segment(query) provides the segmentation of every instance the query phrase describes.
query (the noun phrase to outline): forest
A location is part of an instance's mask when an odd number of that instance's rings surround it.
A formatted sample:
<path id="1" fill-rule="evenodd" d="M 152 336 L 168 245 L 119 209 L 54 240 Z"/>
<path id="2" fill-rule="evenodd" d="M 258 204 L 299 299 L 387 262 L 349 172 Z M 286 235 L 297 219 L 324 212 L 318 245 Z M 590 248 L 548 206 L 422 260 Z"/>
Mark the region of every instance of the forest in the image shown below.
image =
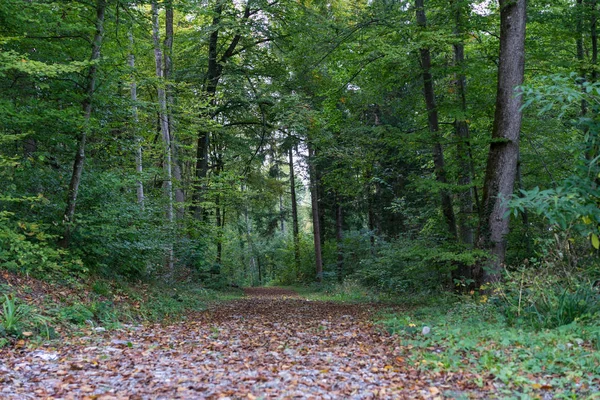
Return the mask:
<path id="1" fill-rule="evenodd" d="M 340 389 L 332 398 L 348 398 L 353 391 L 385 398 L 465 395 L 486 398 L 491 392 L 535 397 L 548 392 L 580 397 L 600 390 L 600 90 L 598 44 L 600 5 L 596 0 L 4 0 L 0 2 L 0 290 L 0 351 L 15 364 L 20 360 L 10 349 L 48 342 L 80 330 L 95 336 L 131 324 L 182 320 L 207 331 L 206 336 L 224 344 L 283 323 L 291 333 L 296 322 L 287 315 L 305 312 L 297 296 L 315 304 L 297 330 L 330 332 L 318 315 L 340 321 L 334 329 L 342 336 L 372 322 L 415 351 L 368 370 L 369 374 L 419 371 L 406 392 L 375 386 Z M 295 392 L 271 391 L 268 376 L 250 388 L 209 387 L 205 397 L 292 398 Z M 118 386 L 110 393 L 81 381 L 79 386 L 35 393 L 46 396 L 144 393 Z M 267 318 L 262 330 L 236 325 L 224 316 L 238 311 Z M 9 397 L 39 387 L 30 382 L 18 389 L 17 379 L 0 366 L 0 384 L 15 379 Z M 315 385 L 297 389 L 324 398 Z M 139 345 L 132 339 L 119 339 L 125 350 Z M 335 370 L 314 361 L 316 373 Z M 193 314 L 219 303 L 213 314 Z M 467 344 L 464 331 L 479 326 Z M 467 364 L 475 376 L 460 376 Z M 69 343 L 68 355 L 78 351 L 75 343 Z M 454 389 L 444 392 L 441 378 Z M 522 332 L 534 332 L 526 343 Z"/>

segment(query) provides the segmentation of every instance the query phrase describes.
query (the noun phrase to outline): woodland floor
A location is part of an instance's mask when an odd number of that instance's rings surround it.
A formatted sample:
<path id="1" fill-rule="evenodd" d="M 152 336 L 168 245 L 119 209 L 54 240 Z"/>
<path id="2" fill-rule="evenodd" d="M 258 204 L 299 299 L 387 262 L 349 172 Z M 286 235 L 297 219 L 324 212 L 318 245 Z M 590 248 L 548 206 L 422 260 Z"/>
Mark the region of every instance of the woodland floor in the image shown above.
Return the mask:
<path id="1" fill-rule="evenodd" d="M 25 346 L 0 350 L 0 398 L 14 399 L 43 398 L 111 399 L 182 398 L 281 399 L 328 398 L 359 399 L 382 398 L 433 398 L 445 396 L 468 398 L 489 397 L 492 386 L 477 387 L 468 373 L 427 373 L 416 370 L 407 365 L 405 358 L 410 349 L 400 346 L 396 339 L 371 321 L 381 306 L 361 304 L 355 305 L 304 300 L 293 292 L 276 288 L 247 289 L 245 298 L 216 305 L 206 311 L 191 315 L 184 322 L 168 325 L 132 326 L 110 331 L 100 331 L 35 348 Z"/>

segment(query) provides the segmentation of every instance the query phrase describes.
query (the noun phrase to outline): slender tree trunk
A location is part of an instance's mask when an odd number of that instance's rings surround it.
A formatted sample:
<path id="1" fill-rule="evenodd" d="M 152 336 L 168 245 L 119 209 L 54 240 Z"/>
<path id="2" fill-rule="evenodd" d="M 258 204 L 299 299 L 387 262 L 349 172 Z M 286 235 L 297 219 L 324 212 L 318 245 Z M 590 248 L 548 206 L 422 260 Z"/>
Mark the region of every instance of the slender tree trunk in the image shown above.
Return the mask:
<path id="1" fill-rule="evenodd" d="M 164 146 L 164 160 L 163 164 L 165 172 L 165 177 L 164 188 L 167 199 L 167 220 L 171 228 L 174 220 L 173 209 L 172 161 L 171 146 L 169 128 L 166 92 L 164 86 L 164 78 L 162 64 L 163 57 L 160 45 L 159 22 L 159 12 L 156 0 L 152 1 L 152 18 L 155 65 L 156 76 L 158 80 L 158 85 L 157 94 L 159 110 L 159 124 Z M 169 245 L 167 251 L 167 272 L 170 276 L 174 271 L 174 258 L 172 238 L 169 238 Z"/>
<path id="2" fill-rule="evenodd" d="M 342 282 L 343 280 L 344 265 L 343 242 L 343 217 L 342 206 L 339 198 L 337 198 L 336 205 L 336 234 L 337 256 L 337 276 L 338 282 Z"/>
<path id="3" fill-rule="evenodd" d="M 591 35 L 592 53 L 591 62 L 592 66 L 591 77 L 591 81 L 595 83 L 598 77 L 597 63 L 598 59 L 598 28 L 597 30 L 598 19 L 597 0 L 592 0 L 591 3 L 592 10 L 591 11 Z"/>
<path id="4" fill-rule="evenodd" d="M 208 50 L 208 64 L 205 90 L 211 106 L 215 106 L 215 97 L 223 66 L 219 64 L 218 55 L 218 46 L 220 25 L 223 9 L 223 1 L 217 1 L 215 6 L 213 19 L 211 26 L 212 31 L 209 37 Z M 198 135 L 196 162 L 196 178 L 199 182 L 196 186 L 194 198 L 195 206 L 195 217 L 198 219 L 205 219 L 205 213 L 200 205 L 206 188 L 206 179 L 208 175 L 209 164 L 210 132 L 207 128 L 203 128 Z"/>
<path id="5" fill-rule="evenodd" d="M 312 144 L 308 140 L 307 143 L 309 154 L 308 162 L 309 166 L 310 184 L 312 210 L 313 230 L 314 247 L 315 251 L 316 273 L 316 278 L 318 282 L 322 282 L 323 276 L 322 249 L 321 251 L 321 236 L 319 212 L 319 202 L 317 188 L 317 171 L 315 163 L 315 152 Z"/>
<path id="6" fill-rule="evenodd" d="M 584 37 L 583 32 L 584 18 L 585 12 L 584 14 L 583 0 L 577 0 L 576 3 L 577 19 L 576 30 L 577 34 L 576 39 L 576 49 L 577 59 L 579 63 L 580 67 L 582 90 L 586 90 L 583 86 L 586 80 L 585 54 L 584 51 Z M 581 99 L 581 115 L 584 116 L 587 114 L 587 103 L 585 99 Z M 583 126 L 584 133 L 587 132 L 588 128 L 587 126 Z"/>
<path id="7" fill-rule="evenodd" d="M 509 219 L 506 215 L 507 209 L 506 200 L 511 198 L 513 194 L 519 155 L 519 141 L 522 115 L 521 110 L 521 94 L 516 90 L 524 81 L 524 54 L 526 26 L 526 0 L 500 0 L 500 50 L 498 70 L 498 80 L 496 106 L 492 135 L 485 176 L 482 212 L 480 219 L 478 242 L 479 247 L 490 251 L 493 258 L 483 270 L 479 278 L 481 284 L 500 281 L 506 252 L 506 235 L 509 231 Z"/>
<path id="8" fill-rule="evenodd" d="M 532 254 L 533 249 L 532 248 L 532 244 L 529 235 L 529 217 L 527 209 L 524 209 L 521 215 L 525 233 L 525 239 L 526 243 L 527 255 Z M 519 190 L 519 197 L 525 197 L 521 192 L 524 188 L 522 178 L 522 164 L 520 155 L 517 164 L 517 177 L 516 175 L 517 182 L 517 186 Z"/>
<path id="9" fill-rule="evenodd" d="M 166 82 L 167 117 L 170 139 L 170 147 L 172 158 L 172 169 L 175 186 L 175 193 L 176 213 L 177 219 L 181 221 L 184 217 L 185 207 L 185 195 L 183 187 L 182 174 L 182 170 L 178 154 L 178 149 L 175 135 L 173 110 L 174 106 L 173 86 L 169 81 L 172 77 L 173 71 L 172 54 L 174 30 L 173 29 L 173 22 L 174 14 L 172 1 L 165 1 L 165 27 L 164 52 L 164 78 Z"/>
<path id="10" fill-rule="evenodd" d="M 459 175 L 458 180 L 459 185 L 466 187 L 459 195 L 459 200 L 460 212 L 458 218 L 459 238 L 462 243 L 470 247 L 473 245 L 473 229 L 470 223 L 473 212 L 473 192 L 471 187 L 472 181 L 471 171 L 472 169 L 470 153 L 471 153 L 469 127 L 466 118 L 467 113 L 466 92 L 466 77 L 464 73 L 464 65 L 465 61 L 464 48 L 461 37 L 462 33 L 462 19 L 463 9 L 462 5 L 453 0 L 455 11 L 455 29 L 456 41 L 453 46 L 454 50 L 454 63 L 458 71 L 455 75 L 457 100 L 460 107 L 460 111 L 459 115 L 454 122 L 455 131 L 458 141 L 458 147 L 457 149 L 459 166 L 458 171 Z"/>
<path id="11" fill-rule="evenodd" d="M 96 5 L 95 33 L 92 43 L 92 47 L 90 60 L 92 63 L 88 69 L 86 80 L 86 88 L 84 100 L 82 102 L 83 113 L 85 121 L 85 125 L 79 138 L 77 150 L 74 162 L 72 175 L 68 190 L 67 205 L 63 217 L 63 222 L 65 226 L 65 231 L 63 236 L 59 241 L 59 245 L 65 248 L 69 246 L 71 237 L 71 231 L 75 213 L 77 200 L 85 159 L 85 149 L 87 137 L 87 132 L 92 110 L 92 99 L 95 91 L 97 68 L 97 61 L 99 60 L 101 47 L 104 34 L 104 23 L 106 7 L 106 0 L 97 0 Z"/>
<path id="12" fill-rule="evenodd" d="M 135 158 L 136 170 L 138 178 L 137 183 L 137 201 L 141 208 L 144 209 L 144 188 L 141 178 L 143 171 L 143 164 L 141 139 L 138 133 L 138 127 L 139 120 L 137 104 L 137 86 L 134 74 L 135 65 L 134 44 L 134 38 L 132 32 L 129 32 L 129 37 L 131 49 L 129 56 L 128 64 L 132 72 L 132 79 L 130 87 L 130 95 L 132 103 L 132 113 L 134 130 L 135 134 L 134 134 L 136 146 L 135 151 Z"/>
<path id="13" fill-rule="evenodd" d="M 300 254 L 299 231 L 299 227 L 298 214 L 296 193 L 295 180 L 295 175 L 293 155 L 293 149 L 294 148 L 290 147 L 289 152 L 289 171 L 290 186 L 291 198 L 292 216 L 293 232 L 294 252 L 295 270 L 296 278 L 300 268 Z"/>
<path id="14" fill-rule="evenodd" d="M 216 216 L 217 238 L 217 253 L 216 264 L 220 266 L 222 262 L 222 245 L 223 239 L 224 217 L 225 211 L 221 204 L 221 194 L 217 193 L 215 198 L 216 208 L 215 212 Z M 223 161 L 222 154 L 217 154 L 216 158 L 217 162 L 215 171 L 217 176 L 219 176 L 223 170 Z"/>
<path id="15" fill-rule="evenodd" d="M 280 194 L 279 197 L 279 204 L 280 224 L 280 228 L 282 233 L 285 233 L 285 220 L 284 209 L 283 198 L 283 194 Z"/>
<path id="16" fill-rule="evenodd" d="M 216 223 L 218 231 L 217 236 L 217 248 L 216 263 L 219 268 L 222 263 L 222 232 L 223 226 L 222 215 L 222 211 L 220 203 L 220 195 L 217 195 L 215 202 L 216 202 L 216 212 L 215 210 L 216 218 Z M 223 212 L 224 215 L 224 209 Z"/>
<path id="17" fill-rule="evenodd" d="M 428 124 L 434 140 L 433 153 L 434 167 L 437 181 L 443 186 L 440 191 L 441 199 L 441 206 L 444 217 L 448 227 L 448 231 L 452 237 L 457 237 L 456 223 L 451 195 L 447 189 L 443 188 L 447 183 L 443 150 L 441 143 L 441 137 L 439 130 L 438 114 L 435 97 L 433 78 L 431 72 L 431 56 L 429 48 L 425 47 L 420 49 L 420 57 L 423 70 L 424 94 L 428 115 Z M 424 0 L 415 0 L 417 21 L 417 25 L 422 28 L 426 28 L 426 17 L 424 7 Z"/>

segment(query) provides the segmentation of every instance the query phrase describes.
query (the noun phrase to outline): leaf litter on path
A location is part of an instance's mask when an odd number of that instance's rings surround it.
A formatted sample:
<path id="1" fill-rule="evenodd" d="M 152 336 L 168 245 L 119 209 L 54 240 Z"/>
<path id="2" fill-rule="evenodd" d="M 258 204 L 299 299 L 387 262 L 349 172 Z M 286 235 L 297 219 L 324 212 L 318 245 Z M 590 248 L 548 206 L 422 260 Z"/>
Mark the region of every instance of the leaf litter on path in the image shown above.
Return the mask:
<path id="1" fill-rule="evenodd" d="M 467 398 L 486 397 L 485 392 L 493 387 L 478 388 L 469 374 L 422 372 L 405 363 L 405 353 L 410 350 L 402 347 L 396 338 L 374 326 L 371 319 L 380 306 L 363 304 L 344 304 L 303 300 L 293 292 L 277 288 L 247 289 L 247 298 L 217 305 L 206 311 L 188 316 L 186 320 L 176 324 L 140 326 L 110 331 L 90 331 L 88 336 L 71 338 L 59 344 L 48 344 L 36 349 L 21 347 L 0 350 L 0 398 L 15 399 L 39 398 L 62 399 L 192 399 L 199 398 L 222 399 L 311 399 L 440 398 L 449 393 Z"/>

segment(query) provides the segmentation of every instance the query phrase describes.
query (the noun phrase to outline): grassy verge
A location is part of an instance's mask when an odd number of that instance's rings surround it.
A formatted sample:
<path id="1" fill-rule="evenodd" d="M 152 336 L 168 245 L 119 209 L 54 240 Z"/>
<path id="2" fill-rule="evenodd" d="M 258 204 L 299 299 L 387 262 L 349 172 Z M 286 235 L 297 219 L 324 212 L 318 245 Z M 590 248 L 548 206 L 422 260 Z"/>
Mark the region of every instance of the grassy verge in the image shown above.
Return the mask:
<path id="1" fill-rule="evenodd" d="M 500 398 L 548 398 L 559 399 L 600 398 L 600 322 L 597 317 L 582 318 L 553 329 L 539 329 L 523 321 L 515 321 L 507 318 L 501 307 L 485 298 L 460 297 L 452 294 L 391 299 L 387 296 L 375 295 L 353 283 L 345 285 L 290 287 L 303 297 L 312 300 L 356 303 L 376 301 L 403 305 L 401 312 L 386 308 L 374 317 L 381 328 L 397 336 L 404 353 L 400 361 L 408 368 L 437 373 L 457 373 L 468 372 L 477 376 L 474 383 L 482 387 L 489 387 L 490 383 L 496 388 L 496 396 Z M 452 398 L 461 395 L 449 392 L 442 394 Z"/>
<path id="2" fill-rule="evenodd" d="M 137 324 L 147 322 L 167 322 L 186 318 L 192 313 L 204 310 L 209 304 L 236 298 L 242 295 L 240 290 L 217 291 L 204 288 L 197 284 L 190 283 L 162 284 L 137 283 L 131 284 L 98 279 L 88 282 L 51 283 L 25 276 L 0 270 L 0 347 L 26 341 L 34 343 L 77 334 L 82 331 L 97 330 L 108 330 L 128 324 Z"/>
<path id="3" fill-rule="evenodd" d="M 492 305 L 466 300 L 449 307 L 429 307 L 417 308 L 400 315 L 389 314 L 382 317 L 379 324 L 390 332 L 397 335 L 405 352 L 405 363 L 413 368 L 438 372 L 456 372 L 467 371 L 479 375 L 478 384 L 482 386 L 491 380 L 501 396 L 511 398 L 569 398 L 600 398 L 600 324 L 594 321 L 583 322 L 579 320 L 555 329 L 537 330 L 526 327 L 508 326 L 502 314 Z"/>

